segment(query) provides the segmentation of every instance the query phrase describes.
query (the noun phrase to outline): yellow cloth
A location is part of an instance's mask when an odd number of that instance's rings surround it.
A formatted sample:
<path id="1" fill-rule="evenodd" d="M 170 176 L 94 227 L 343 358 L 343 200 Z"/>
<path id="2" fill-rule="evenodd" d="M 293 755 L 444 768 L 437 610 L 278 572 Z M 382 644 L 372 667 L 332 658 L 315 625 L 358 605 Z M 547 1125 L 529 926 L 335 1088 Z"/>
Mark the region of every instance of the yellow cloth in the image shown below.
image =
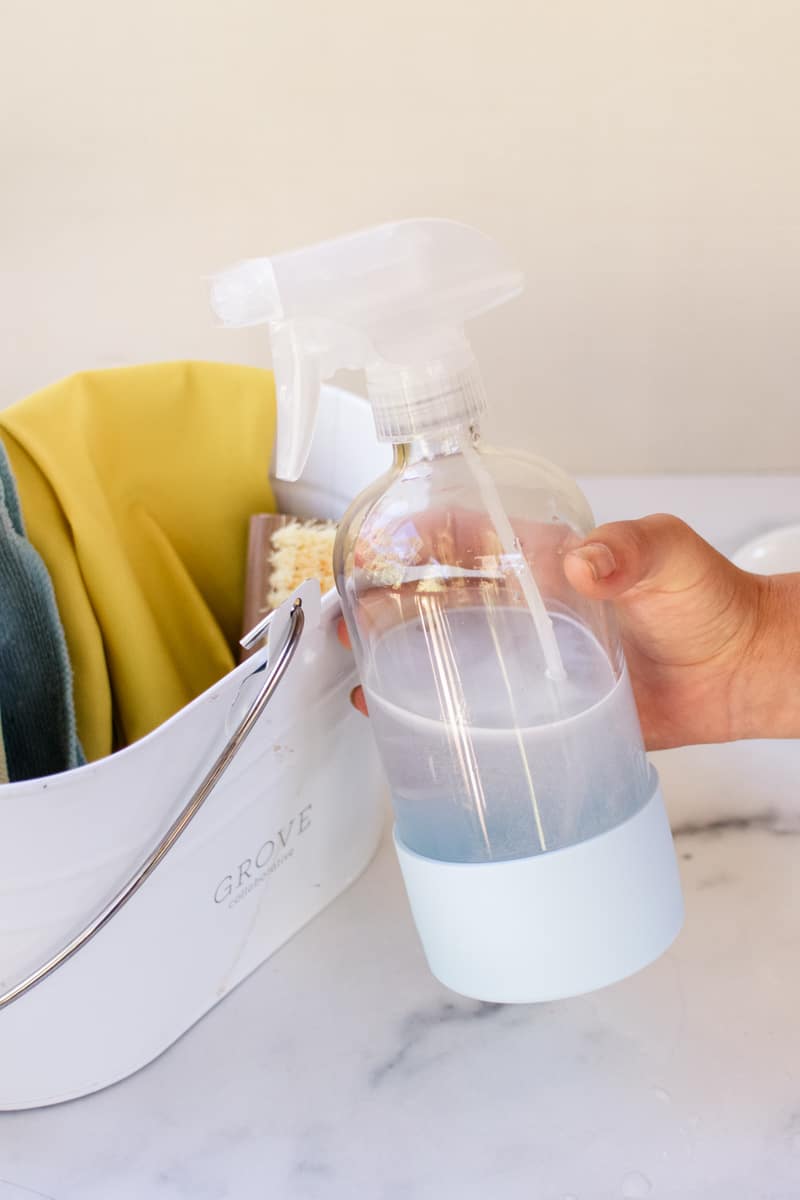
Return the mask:
<path id="1" fill-rule="evenodd" d="M 272 374 L 253 368 L 201 363 L 174 363 L 82 373 L 56 384 L 0 412 L 0 431 L 15 473 L 28 534 L 51 574 L 73 667 L 78 734 L 89 761 L 150 732 L 231 669 L 240 628 L 249 515 L 275 509 L 267 474 L 276 421 Z"/>

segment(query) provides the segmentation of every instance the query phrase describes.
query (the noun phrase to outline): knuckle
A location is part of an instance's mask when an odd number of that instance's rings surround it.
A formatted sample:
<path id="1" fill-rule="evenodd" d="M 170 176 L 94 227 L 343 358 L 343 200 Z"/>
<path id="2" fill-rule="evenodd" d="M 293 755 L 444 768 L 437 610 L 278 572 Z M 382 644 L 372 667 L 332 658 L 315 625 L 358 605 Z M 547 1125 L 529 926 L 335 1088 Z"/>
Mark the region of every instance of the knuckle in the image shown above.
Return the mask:
<path id="1" fill-rule="evenodd" d="M 693 532 L 686 522 L 674 515 L 666 513 L 657 513 L 644 518 L 640 523 L 648 529 L 652 534 L 662 537 L 668 537 L 672 540 L 693 535 Z"/>

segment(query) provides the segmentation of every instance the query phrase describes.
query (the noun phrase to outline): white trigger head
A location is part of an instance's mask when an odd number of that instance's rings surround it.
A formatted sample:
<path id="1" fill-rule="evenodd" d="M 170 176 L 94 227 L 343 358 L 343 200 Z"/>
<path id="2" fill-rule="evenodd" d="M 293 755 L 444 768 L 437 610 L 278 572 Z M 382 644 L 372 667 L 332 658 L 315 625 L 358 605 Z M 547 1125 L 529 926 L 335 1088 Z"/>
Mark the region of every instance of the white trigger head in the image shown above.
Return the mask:
<path id="1" fill-rule="evenodd" d="M 465 321 L 519 294 L 523 279 L 493 241 L 474 229 L 445 220 L 418 220 L 382 226 L 281 255 L 242 263 L 212 280 L 211 307 L 228 327 L 267 323 L 272 343 L 278 410 L 276 476 L 287 481 L 297 480 L 305 467 L 313 435 L 322 383 L 343 368 L 364 369 L 379 439 L 401 443 L 448 427 L 473 423 L 486 405 L 479 369 L 462 327 Z"/>

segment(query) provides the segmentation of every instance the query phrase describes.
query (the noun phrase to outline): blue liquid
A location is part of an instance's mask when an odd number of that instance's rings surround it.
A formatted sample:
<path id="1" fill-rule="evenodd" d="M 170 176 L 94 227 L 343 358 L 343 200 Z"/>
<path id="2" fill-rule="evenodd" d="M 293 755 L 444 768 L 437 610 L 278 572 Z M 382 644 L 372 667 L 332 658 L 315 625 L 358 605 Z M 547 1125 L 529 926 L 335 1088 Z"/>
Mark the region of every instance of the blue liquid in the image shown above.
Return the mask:
<path id="1" fill-rule="evenodd" d="M 438 860 L 465 862 L 508 860 L 562 848 L 606 831 L 635 813 L 649 796 L 648 768 L 627 673 L 617 678 L 601 646 L 586 629 L 570 618 L 552 614 L 553 627 L 568 678 L 556 685 L 547 677 L 542 653 L 531 633 L 530 614 L 521 608 L 447 607 L 433 594 L 417 619 L 395 627 L 376 643 L 365 686 L 375 732 L 392 791 L 398 837 L 412 850 Z"/>

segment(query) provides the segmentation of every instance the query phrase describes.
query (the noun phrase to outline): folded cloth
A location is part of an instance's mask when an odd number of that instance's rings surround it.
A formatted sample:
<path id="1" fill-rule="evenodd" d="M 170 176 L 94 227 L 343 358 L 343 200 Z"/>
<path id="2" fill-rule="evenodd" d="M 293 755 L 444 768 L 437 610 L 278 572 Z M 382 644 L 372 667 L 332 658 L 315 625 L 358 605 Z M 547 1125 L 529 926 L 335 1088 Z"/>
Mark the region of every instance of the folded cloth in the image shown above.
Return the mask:
<path id="1" fill-rule="evenodd" d="M 13 475 L 5 452 L 0 442 L 0 782 L 17 781 L 47 775 L 81 765 L 85 760 L 77 737 L 69 657 L 50 576 L 40 555 L 26 537 Z"/>
<path id="2" fill-rule="evenodd" d="M 276 419 L 272 374 L 255 368 L 205 363 L 174 363 L 83 373 L 64 380 L 0 412 L 0 431 L 15 473 L 29 537 L 50 570 L 76 679 L 75 698 L 78 731 L 87 759 L 94 760 L 154 729 L 232 668 L 240 626 L 249 516 L 275 508 L 267 476 Z"/>

